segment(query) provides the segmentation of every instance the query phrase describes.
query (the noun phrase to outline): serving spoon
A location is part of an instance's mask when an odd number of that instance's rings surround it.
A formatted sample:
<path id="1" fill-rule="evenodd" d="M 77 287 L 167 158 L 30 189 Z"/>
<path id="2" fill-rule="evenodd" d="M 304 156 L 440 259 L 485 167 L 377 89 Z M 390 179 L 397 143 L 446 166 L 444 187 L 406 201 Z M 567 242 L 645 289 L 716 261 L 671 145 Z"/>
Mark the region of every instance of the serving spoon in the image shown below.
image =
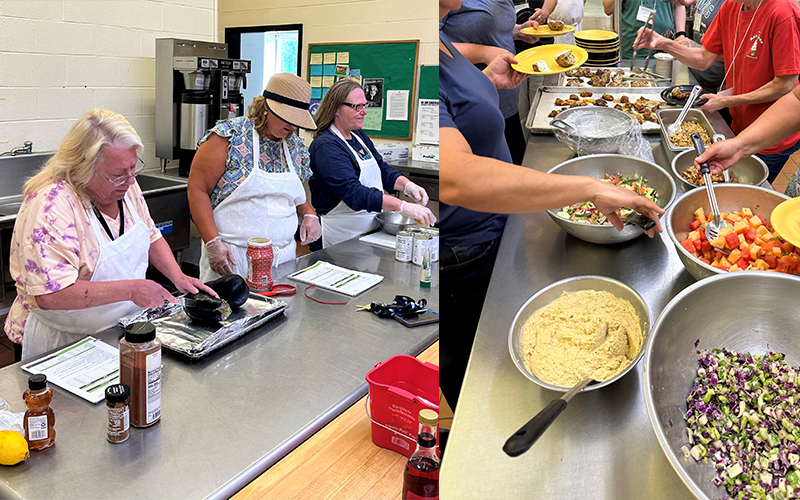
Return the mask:
<path id="1" fill-rule="evenodd" d="M 667 126 L 667 132 L 670 136 L 677 132 L 686 116 L 689 110 L 693 106 L 694 102 L 702 90 L 702 87 L 696 84 L 692 89 L 692 90 L 684 106 L 679 115 L 677 120 L 673 123 Z"/>
<path id="2" fill-rule="evenodd" d="M 705 230 L 707 240 L 711 242 L 719 237 L 720 232 L 724 227 L 733 230 L 733 225 L 726 221 L 720 219 L 720 214 L 715 195 L 708 162 L 703 162 L 701 165 L 701 173 L 703 177 L 708 195 L 710 205 L 713 218 L 707 222 Z M 691 138 L 698 156 L 703 155 L 705 148 L 699 134 L 693 133 Z M 718 250 L 725 254 L 729 254 L 731 250 L 724 247 L 713 246 Z"/>
<path id="3" fill-rule="evenodd" d="M 569 400 L 587 386 L 591 382 L 595 380 L 591 378 L 585 378 L 579 382 L 560 398 L 552 401 L 543 409 L 507 440 L 503 447 L 503 451 L 509 456 L 514 457 L 521 455 L 529 449 L 555 420 L 558 416 L 566 407 Z"/>

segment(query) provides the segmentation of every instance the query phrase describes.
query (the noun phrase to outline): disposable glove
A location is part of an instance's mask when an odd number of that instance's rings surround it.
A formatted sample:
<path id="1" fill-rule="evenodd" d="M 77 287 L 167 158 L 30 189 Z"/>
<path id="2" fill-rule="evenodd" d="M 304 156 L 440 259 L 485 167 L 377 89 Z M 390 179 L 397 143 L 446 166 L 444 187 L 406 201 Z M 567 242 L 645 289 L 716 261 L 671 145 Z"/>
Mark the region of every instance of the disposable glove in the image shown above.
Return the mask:
<path id="1" fill-rule="evenodd" d="M 415 220 L 421 227 L 428 227 L 435 223 L 436 219 L 431 210 L 421 205 L 408 203 L 404 201 L 401 206 L 400 213 Z"/>
<path id="2" fill-rule="evenodd" d="M 300 239 L 302 244 L 306 245 L 320 238 L 322 234 L 322 230 L 318 216 L 311 214 L 305 214 L 300 227 Z"/>
<path id="3" fill-rule="evenodd" d="M 404 186 L 404 194 L 422 206 L 426 206 L 429 200 L 429 197 L 426 191 L 422 187 L 410 181 Z"/>
<path id="4" fill-rule="evenodd" d="M 222 276 L 233 274 L 233 270 L 230 264 L 236 265 L 235 259 L 231 251 L 222 241 L 219 236 L 217 236 L 205 244 L 208 256 L 209 265 L 213 271 Z"/>

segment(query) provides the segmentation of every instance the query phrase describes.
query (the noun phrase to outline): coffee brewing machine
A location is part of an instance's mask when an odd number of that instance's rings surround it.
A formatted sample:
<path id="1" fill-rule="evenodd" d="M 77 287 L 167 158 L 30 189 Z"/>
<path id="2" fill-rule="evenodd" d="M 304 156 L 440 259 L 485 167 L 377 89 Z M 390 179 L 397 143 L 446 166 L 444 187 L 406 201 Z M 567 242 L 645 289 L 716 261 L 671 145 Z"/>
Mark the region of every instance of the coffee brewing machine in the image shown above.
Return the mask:
<path id="1" fill-rule="evenodd" d="M 246 75 L 250 73 L 251 61 L 227 58 L 227 44 L 175 39 L 156 39 L 156 156 L 162 159 L 165 166 L 167 160 L 177 159 L 179 163 L 179 175 L 188 177 L 192 160 L 197 149 L 197 143 L 217 121 L 242 116 L 246 108 L 241 90 L 247 86 Z"/>

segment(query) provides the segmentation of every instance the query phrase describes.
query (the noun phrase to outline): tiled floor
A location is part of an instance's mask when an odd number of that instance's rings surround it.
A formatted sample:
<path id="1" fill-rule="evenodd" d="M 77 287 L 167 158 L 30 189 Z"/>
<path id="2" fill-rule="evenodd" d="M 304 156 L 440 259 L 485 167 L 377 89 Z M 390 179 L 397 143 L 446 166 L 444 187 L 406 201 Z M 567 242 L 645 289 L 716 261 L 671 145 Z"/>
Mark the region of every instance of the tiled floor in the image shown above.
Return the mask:
<path id="1" fill-rule="evenodd" d="M 800 150 L 799 152 L 794 153 L 787 162 L 782 171 L 772 184 L 775 190 L 780 192 L 784 192 L 793 174 L 798 170 L 798 166 L 800 163 Z"/>

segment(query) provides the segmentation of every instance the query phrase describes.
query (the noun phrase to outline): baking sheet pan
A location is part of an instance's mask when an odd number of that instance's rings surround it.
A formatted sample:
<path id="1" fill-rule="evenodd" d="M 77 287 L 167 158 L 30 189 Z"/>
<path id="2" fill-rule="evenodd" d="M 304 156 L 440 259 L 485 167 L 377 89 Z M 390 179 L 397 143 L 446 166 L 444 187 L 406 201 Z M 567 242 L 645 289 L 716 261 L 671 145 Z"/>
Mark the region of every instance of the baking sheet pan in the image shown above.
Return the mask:
<path id="1" fill-rule="evenodd" d="M 123 328 L 133 322 L 148 321 L 155 324 L 158 337 L 164 348 L 177 352 L 193 359 L 199 359 L 245 335 L 283 313 L 288 306 L 287 302 L 251 294 L 248 300 L 237 310 L 232 312 L 228 319 L 213 326 L 202 325 L 192 322 L 184 312 L 181 299 L 175 304 L 168 304 L 162 307 L 144 310 L 137 314 L 120 318 L 119 323 Z"/>
<path id="2" fill-rule="evenodd" d="M 572 87 L 587 87 L 592 89 L 609 88 L 613 89 L 626 88 L 630 88 L 630 83 L 633 81 L 627 80 L 623 80 L 624 84 L 624 87 L 595 87 L 590 85 L 590 78 L 586 77 L 567 77 L 566 72 L 559 75 L 558 86 L 567 86 L 567 82 L 571 79 L 577 79 L 582 82 L 580 86 L 569 86 Z M 615 73 L 618 69 L 623 69 L 623 74 L 626 78 L 632 76 L 632 73 L 629 68 L 607 67 L 592 67 L 582 66 L 582 67 L 593 71 L 602 70 L 610 70 Z M 648 87 L 655 87 L 656 84 L 651 77 L 646 77 L 647 79 Z M 637 88 L 648 88 L 646 87 L 634 87 Z"/>
<path id="3" fill-rule="evenodd" d="M 597 98 L 606 93 L 616 98 L 627 95 L 631 101 L 635 101 L 641 96 L 651 100 L 661 100 L 660 93 L 663 89 L 655 87 L 636 88 L 594 87 L 581 89 L 576 87 L 553 86 L 543 86 L 538 88 L 530 109 L 526 122 L 526 126 L 531 132 L 552 134 L 552 130 L 549 124 L 552 118 L 548 116 L 551 111 L 563 108 L 553 103 L 557 99 L 568 99 L 571 94 L 578 94 L 582 91 L 588 90 L 593 93 L 593 98 Z M 641 125 L 643 133 L 659 133 L 660 127 L 658 123 L 647 121 Z"/>

